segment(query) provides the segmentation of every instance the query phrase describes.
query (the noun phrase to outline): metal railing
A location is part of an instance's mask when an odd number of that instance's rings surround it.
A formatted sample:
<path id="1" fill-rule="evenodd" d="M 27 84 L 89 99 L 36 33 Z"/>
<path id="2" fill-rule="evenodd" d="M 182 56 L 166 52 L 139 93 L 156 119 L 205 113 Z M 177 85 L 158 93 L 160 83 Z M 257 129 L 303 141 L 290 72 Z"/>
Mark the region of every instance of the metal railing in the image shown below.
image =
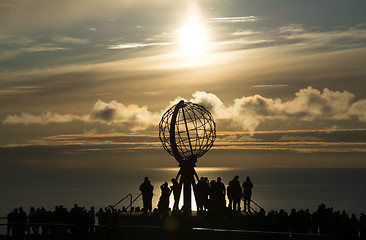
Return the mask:
<path id="1" fill-rule="evenodd" d="M 128 206 L 127 205 L 126 210 L 130 209 L 128 208 L 132 209 L 132 206 L 137 199 L 143 194 L 141 192 L 137 197 L 132 200 L 132 194 L 129 194 L 127 195 L 123 198 L 113 205 L 110 206 L 113 208 L 114 208 L 119 204 L 129 197 L 130 197 L 130 202 Z"/>
<path id="2" fill-rule="evenodd" d="M 127 194 L 126 196 L 113 205 L 110 205 L 114 208 L 115 207 L 126 199 L 128 198 L 126 197 L 130 197 L 130 205 L 129 206 L 133 205 L 132 204 L 132 194 Z"/>
<path id="3" fill-rule="evenodd" d="M 132 206 L 132 205 L 142 194 L 141 192 L 134 200 L 129 203 L 131 204 L 127 206 L 126 209 L 127 209 Z M 131 194 L 131 198 L 132 200 L 132 196 Z"/>
<path id="4" fill-rule="evenodd" d="M 259 210 L 264 209 L 263 207 L 262 207 L 254 201 L 252 199 L 249 201 L 255 205 L 255 206 L 259 208 Z M 255 213 L 259 212 L 252 207 L 253 206 L 249 206 L 249 213 L 252 211 Z M 241 199 L 244 201 L 244 200 L 243 196 Z"/>
<path id="5" fill-rule="evenodd" d="M 260 209 L 265 209 L 263 208 L 255 202 L 252 200 L 250 201 Z M 250 208 L 254 211 L 254 210 L 251 206 Z"/>

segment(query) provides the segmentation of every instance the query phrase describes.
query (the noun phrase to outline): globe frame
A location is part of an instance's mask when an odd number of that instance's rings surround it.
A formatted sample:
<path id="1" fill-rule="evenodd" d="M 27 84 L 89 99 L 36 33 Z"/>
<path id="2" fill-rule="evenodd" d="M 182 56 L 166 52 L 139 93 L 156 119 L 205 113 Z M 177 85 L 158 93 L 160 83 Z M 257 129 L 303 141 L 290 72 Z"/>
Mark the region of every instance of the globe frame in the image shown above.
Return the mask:
<path id="1" fill-rule="evenodd" d="M 181 101 L 173 106 L 164 113 L 159 124 L 159 137 L 164 149 L 171 155 L 175 157 L 178 162 L 192 158 L 196 159 L 203 156 L 213 145 L 216 138 L 216 124 L 210 112 L 206 108 L 201 105 L 190 102 Z M 172 125 L 172 121 L 174 121 L 174 135 L 173 137 L 171 131 Z M 176 151 L 174 151 L 175 145 L 180 156 L 177 156 Z M 175 110 L 177 114 L 174 114 Z M 175 117 L 175 119 L 171 118 Z"/>

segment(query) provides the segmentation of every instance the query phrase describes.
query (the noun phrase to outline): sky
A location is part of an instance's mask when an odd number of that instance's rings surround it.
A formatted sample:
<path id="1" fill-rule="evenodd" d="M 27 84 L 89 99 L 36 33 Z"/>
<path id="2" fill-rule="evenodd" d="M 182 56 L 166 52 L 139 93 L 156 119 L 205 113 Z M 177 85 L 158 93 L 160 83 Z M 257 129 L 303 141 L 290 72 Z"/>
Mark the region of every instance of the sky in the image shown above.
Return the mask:
<path id="1" fill-rule="evenodd" d="M 181 99 L 203 105 L 213 114 L 217 129 L 217 136 L 214 146 L 199 162 L 200 166 L 252 168 L 277 167 L 305 167 L 366 168 L 366 140 L 366 4 L 364 0 L 345 1 L 337 0 L 308 1 L 292 0 L 189 0 L 183 1 L 153 0 L 77 0 L 0 0 L 0 165 L 2 169 L 49 169 L 148 168 L 173 167 L 178 164 L 163 149 L 158 136 L 158 124 L 164 112 Z"/>

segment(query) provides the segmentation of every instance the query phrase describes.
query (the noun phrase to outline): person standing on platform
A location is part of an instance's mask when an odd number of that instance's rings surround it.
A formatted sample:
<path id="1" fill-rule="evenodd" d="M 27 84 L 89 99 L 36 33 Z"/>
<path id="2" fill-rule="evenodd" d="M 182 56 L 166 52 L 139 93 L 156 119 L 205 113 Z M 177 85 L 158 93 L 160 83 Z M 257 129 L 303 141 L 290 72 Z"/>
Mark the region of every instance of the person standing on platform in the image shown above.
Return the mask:
<path id="1" fill-rule="evenodd" d="M 221 178 L 222 177 L 218 177 L 217 180 L 216 184 L 217 192 L 217 198 L 218 196 L 217 203 L 217 208 L 220 209 L 224 209 L 226 205 L 225 197 L 226 191 L 226 189 L 224 183 L 222 183 Z"/>
<path id="2" fill-rule="evenodd" d="M 181 184 L 179 184 L 177 180 L 174 178 L 172 178 L 171 181 L 173 185 L 170 187 L 172 192 L 173 192 L 174 200 L 173 211 L 175 210 L 179 210 L 179 204 L 181 188 Z"/>
<path id="3" fill-rule="evenodd" d="M 209 198 L 210 187 L 208 177 L 204 177 L 204 178 L 201 191 L 202 191 L 202 198 L 204 211 L 207 211 L 209 208 L 209 201 L 208 196 Z"/>
<path id="4" fill-rule="evenodd" d="M 249 176 L 248 176 L 242 186 L 244 191 L 243 197 L 244 205 L 244 209 L 245 213 L 248 205 L 248 212 L 250 212 L 251 211 L 250 206 L 251 199 L 252 193 L 253 183 L 251 181 Z"/>
<path id="5" fill-rule="evenodd" d="M 242 194 L 242 189 L 240 185 L 239 178 L 239 176 L 235 176 L 234 179 L 229 182 L 229 187 L 228 185 L 227 193 L 229 200 L 229 208 L 235 211 L 239 211 L 240 213 L 240 201 Z"/>
<path id="6" fill-rule="evenodd" d="M 167 215 L 169 210 L 169 199 L 171 192 L 170 188 L 168 187 L 168 183 L 166 182 L 160 186 L 161 191 L 161 195 L 159 200 L 158 207 L 159 212 L 163 213 L 163 214 Z"/>
<path id="7" fill-rule="evenodd" d="M 149 212 L 150 214 L 152 211 L 152 205 L 153 191 L 154 187 L 152 186 L 148 177 L 145 177 L 144 181 L 140 186 L 139 190 L 142 192 L 143 204 L 144 212 L 147 213 Z"/>

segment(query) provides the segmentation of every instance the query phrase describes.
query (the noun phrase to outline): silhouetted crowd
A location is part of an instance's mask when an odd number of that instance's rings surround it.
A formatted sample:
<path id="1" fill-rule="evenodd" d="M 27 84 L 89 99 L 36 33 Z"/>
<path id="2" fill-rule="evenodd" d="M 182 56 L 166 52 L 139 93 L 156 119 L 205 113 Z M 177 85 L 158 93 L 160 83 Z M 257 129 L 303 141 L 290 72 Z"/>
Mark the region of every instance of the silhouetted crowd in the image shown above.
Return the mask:
<path id="1" fill-rule="evenodd" d="M 266 216 L 263 210 L 257 215 L 263 218 L 265 224 L 263 230 L 269 231 L 314 234 L 328 235 L 343 236 L 347 236 L 347 239 L 354 239 L 358 237 L 362 239 L 366 239 L 366 214 L 361 214 L 359 220 L 354 213 L 350 216 L 344 211 L 335 211 L 330 207 L 326 207 L 326 204 L 321 204 L 315 212 L 311 213 L 309 209 L 301 210 L 292 209 L 290 213 L 288 213 L 282 209 L 278 211 L 270 211 Z"/>
<path id="2" fill-rule="evenodd" d="M 334 211 L 331 207 L 327 207 L 323 204 L 319 205 L 318 209 L 312 213 L 308 210 L 300 210 L 292 209 L 289 214 L 283 209 L 266 213 L 264 209 L 259 207 L 259 211 L 255 211 L 250 205 L 252 193 L 253 184 L 248 176 L 241 186 L 238 176 L 234 176 L 226 188 L 220 177 L 210 181 L 204 177 L 200 178 L 194 189 L 197 206 L 197 216 L 199 221 L 193 224 L 197 227 L 236 229 L 305 234 L 315 234 L 340 236 L 349 239 L 366 239 L 366 215 L 362 213 L 359 219 L 353 213 L 350 217 L 346 212 Z M 93 206 L 88 210 L 75 204 L 70 210 L 61 205 L 55 207 L 54 211 L 31 207 L 28 215 L 22 207 L 15 209 L 7 215 L 7 234 L 15 239 L 24 239 L 25 234 L 37 236 L 59 236 L 61 240 L 66 235 L 72 235 L 76 237 L 91 235 L 100 231 L 102 226 L 120 226 L 128 224 L 130 214 L 124 213 L 141 212 L 146 214 L 138 214 L 140 221 L 133 224 L 151 226 L 163 226 L 166 220 L 173 217 L 183 216 L 178 206 L 182 187 L 174 178 L 170 187 L 166 181 L 160 187 L 161 193 L 157 207 L 152 209 L 153 187 L 146 176 L 144 181 L 139 188 L 142 194 L 143 208 L 124 207 L 117 209 L 110 206 L 96 211 Z M 172 192 L 174 199 L 173 209 L 169 208 L 169 200 Z M 241 212 L 241 201 L 245 203 Z M 225 194 L 229 201 L 226 205 Z"/>
<path id="3" fill-rule="evenodd" d="M 239 176 L 235 176 L 229 183 L 227 189 L 219 176 L 216 180 L 210 180 L 206 177 L 201 177 L 193 189 L 194 190 L 198 214 L 207 211 L 220 211 L 228 209 L 238 212 L 241 212 L 240 204 L 242 199 L 244 203 L 244 212 L 251 212 L 252 209 L 250 205 L 252 193 L 253 183 L 251 182 L 250 177 L 247 177 L 245 183 L 244 181 L 241 187 L 239 180 Z M 174 197 L 174 202 L 172 210 L 175 211 L 179 210 L 178 206 L 181 192 L 182 186 L 175 178 L 171 179 L 172 184 L 169 188 L 167 181 L 160 186 L 161 194 L 158 204 L 158 211 L 166 215 L 171 210 L 169 207 L 170 196 L 172 192 Z M 148 177 L 145 177 L 144 181 L 139 188 L 142 193 L 143 203 L 143 209 L 146 214 L 152 211 L 153 186 L 152 186 Z M 226 206 L 226 193 L 229 201 L 228 207 Z"/>
<path id="4" fill-rule="evenodd" d="M 37 208 L 31 207 L 28 215 L 21 206 L 18 210 L 17 208 L 10 212 L 7 216 L 8 225 L 7 226 L 7 236 L 11 235 L 16 239 L 23 239 L 26 232 L 30 235 L 31 231 L 34 235 L 50 236 L 55 235 L 62 237 L 70 233 L 77 236 L 84 236 L 86 233 L 94 231 L 95 217 L 94 207 L 92 207 L 88 210 L 75 204 L 69 211 L 62 205 L 56 206 L 53 212 L 44 208 Z"/>

